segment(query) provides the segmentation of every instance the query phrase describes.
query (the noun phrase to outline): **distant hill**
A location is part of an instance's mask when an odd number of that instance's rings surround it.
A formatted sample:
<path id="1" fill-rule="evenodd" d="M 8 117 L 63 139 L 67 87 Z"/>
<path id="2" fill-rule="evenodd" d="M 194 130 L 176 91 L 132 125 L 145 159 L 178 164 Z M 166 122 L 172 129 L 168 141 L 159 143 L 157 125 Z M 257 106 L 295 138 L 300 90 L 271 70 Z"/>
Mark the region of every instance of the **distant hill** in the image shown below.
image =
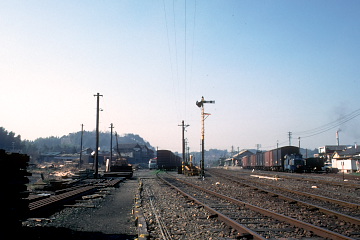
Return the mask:
<path id="1" fill-rule="evenodd" d="M 74 133 L 67 134 L 61 137 L 55 137 L 53 136 L 45 138 L 39 138 L 33 141 L 33 143 L 41 152 L 48 151 L 76 152 L 78 152 L 80 148 L 81 136 L 81 131 Z M 119 144 L 124 143 L 137 143 L 143 145 L 145 145 L 149 148 L 155 150 L 155 148 L 151 146 L 151 144 L 138 135 L 132 133 L 128 133 L 117 137 Z M 83 148 L 95 148 L 96 142 L 96 131 L 84 131 L 83 136 Z M 110 138 L 111 140 L 110 132 L 99 132 L 99 146 L 101 150 L 110 151 Z M 116 145 L 116 140 L 115 135 L 113 135 L 112 144 L 114 148 Z"/>

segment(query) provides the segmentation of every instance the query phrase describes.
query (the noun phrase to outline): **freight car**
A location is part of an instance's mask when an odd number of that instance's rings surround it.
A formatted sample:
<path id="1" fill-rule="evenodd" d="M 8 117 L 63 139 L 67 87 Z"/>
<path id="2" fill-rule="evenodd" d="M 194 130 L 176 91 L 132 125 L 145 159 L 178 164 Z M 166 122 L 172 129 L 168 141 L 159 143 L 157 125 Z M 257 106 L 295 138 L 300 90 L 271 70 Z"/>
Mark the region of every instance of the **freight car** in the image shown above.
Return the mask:
<path id="1" fill-rule="evenodd" d="M 324 167 L 324 163 L 325 159 L 321 158 L 307 158 L 305 159 L 306 163 L 306 172 L 317 172 L 322 171 L 322 170 Z"/>
<path id="2" fill-rule="evenodd" d="M 157 163 L 158 169 L 171 170 L 175 170 L 181 167 L 181 158 L 172 152 L 168 150 L 158 150 L 157 153 Z"/>
<path id="3" fill-rule="evenodd" d="M 254 169 L 274 171 L 284 171 L 284 164 L 285 156 L 287 155 L 296 154 L 300 154 L 299 149 L 298 147 L 292 146 L 287 146 L 283 147 L 264 152 L 258 152 L 254 155 L 246 156 L 242 158 L 243 168 L 248 169 Z"/>

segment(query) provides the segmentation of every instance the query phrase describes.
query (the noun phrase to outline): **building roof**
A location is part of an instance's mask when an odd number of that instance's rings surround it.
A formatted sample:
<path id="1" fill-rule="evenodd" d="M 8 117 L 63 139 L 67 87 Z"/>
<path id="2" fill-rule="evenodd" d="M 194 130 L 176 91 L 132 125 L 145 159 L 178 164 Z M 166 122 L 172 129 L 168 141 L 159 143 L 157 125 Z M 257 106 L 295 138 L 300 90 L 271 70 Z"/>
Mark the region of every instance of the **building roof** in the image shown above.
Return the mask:
<path id="1" fill-rule="evenodd" d="M 337 151 L 337 152 L 339 156 L 348 156 L 359 155 L 360 153 L 360 147 L 356 146 L 352 146 L 352 147 L 346 149 L 342 151 Z"/>
<path id="2" fill-rule="evenodd" d="M 254 153 L 248 150 L 245 149 L 243 150 L 238 153 L 234 155 L 233 154 L 233 158 L 240 159 L 245 156 L 253 155 Z"/>
<path id="3" fill-rule="evenodd" d="M 125 144 L 118 144 L 119 150 L 121 151 L 128 150 L 126 151 L 130 150 L 134 150 L 138 151 L 139 150 L 143 150 L 149 152 L 149 151 L 151 152 L 155 152 L 149 148 L 145 145 L 144 144 L 132 143 L 127 143 Z M 116 145 L 114 148 L 116 149 Z"/>
<path id="4" fill-rule="evenodd" d="M 347 148 L 347 145 L 326 145 L 322 147 L 319 147 L 318 149 L 320 154 L 324 154 L 333 153 L 336 151 L 341 151 Z"/>
<path id="5" fill-rule="evenodd" d="M 141 147 L 138 143 L 129 143 L 127 144 L 118 144 L 118 146 L 120 150 L 129 149 L 139 148 L 140 151 Z"/>

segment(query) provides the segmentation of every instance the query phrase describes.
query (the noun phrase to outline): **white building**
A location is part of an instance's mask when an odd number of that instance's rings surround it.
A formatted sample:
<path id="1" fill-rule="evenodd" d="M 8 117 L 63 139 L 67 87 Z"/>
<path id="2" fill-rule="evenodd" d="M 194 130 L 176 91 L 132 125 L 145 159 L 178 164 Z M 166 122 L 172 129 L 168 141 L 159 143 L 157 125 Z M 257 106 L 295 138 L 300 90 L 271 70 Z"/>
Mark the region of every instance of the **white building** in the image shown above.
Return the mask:
<path id="1" fill-rule="evenodd" d="M 332 166 L 339 169 L 340 172 L 350 173 L 359 171 L 360 169 L 360 148 L 356 145 L 341 151 L 335 151 L 332 157 Z"/>

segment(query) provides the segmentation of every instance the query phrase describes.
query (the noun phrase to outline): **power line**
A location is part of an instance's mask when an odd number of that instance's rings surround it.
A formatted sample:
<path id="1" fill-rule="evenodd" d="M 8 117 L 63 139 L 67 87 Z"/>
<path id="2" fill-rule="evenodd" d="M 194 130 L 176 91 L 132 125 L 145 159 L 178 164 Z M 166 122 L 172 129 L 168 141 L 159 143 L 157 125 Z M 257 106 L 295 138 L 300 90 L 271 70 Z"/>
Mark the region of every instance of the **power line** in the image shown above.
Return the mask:
<path id="1" fill-rule="evenodd" d="M 313 129 L 308 130 L 304 131 L 296 132 L 293 134 L 300 135 L 316 135 L 322 133 L 331 129 L 339 126 L 342 124 L 347 122 L 360 115 L 360 109 L 358 109 L 352 112 L 333 121 L 326 124 Z"/>
<path id="2" fill-rule="evenodd" d="M 360 109 L 358 109 L 346 115 L 342 117 L 341 117 L 336 120 L 322 126 L 310 130 L 294 133 L 299 136 L 300 134 L 302 138 L 306 138 L 310 137 L 315 136 L 328 131 L 332 129 L 336 128 L 345 123 L 355 118 L 360 115 Z M 302 136 L 302 135 L 306 135 L 304 136 Z"/>
<path id="3" fill-rule="evenodd" d="M 177 41 L 176 26 L 175 8 L 175 0 L 173 0 L 173 12 L 174 28 L 174 35 L 175 51 L 175 57 L 176 67 L 177 81 L 178 79 L 178 63 L 177 48 Z"/>
<path id="4" fill-rule="evenodd" d="M 187 1 L 185 0 L 185 10 L 184 8 L 185 15 L 184 26 L 185 30 L 184 35 L 184 92 L 184 107 L 185 107 L 184 111 L 185 120 L 186 118 L 186 108 L 187 90 L 186 92 L 187 84 L 187 43 L 187 8 Z"/>
<path id="5" fill-rule="evenodd" d="M 171 75 L 172 83 L 172 87 L 174 100 L 175 104 L 174 103 L 174 108 L 177 114 L 177 118 L 180 118 L 178 103 L 177 98 L 176 84 L 175 83 L 173 65 L 173 60 L 172 56 L 170 40 L 169 35 L 169 31 L 168 20 L 166 10 L 165 0 L 163 0 L 163 4 L 164 16 L 165 20 L 166 34 L 168 49 L 170 64 Z M 173 7 L 173 12 L 174 10 L 174 5 Z M 176 32 L 175 34 L 175 39 L 176 37 Z M 176 38 L 175 40 L 175 45 L 176 43 Z M 175 26 L 175 21 L 174 24 Z M 177 56 L 176 57 L 177 59 Z"/>

